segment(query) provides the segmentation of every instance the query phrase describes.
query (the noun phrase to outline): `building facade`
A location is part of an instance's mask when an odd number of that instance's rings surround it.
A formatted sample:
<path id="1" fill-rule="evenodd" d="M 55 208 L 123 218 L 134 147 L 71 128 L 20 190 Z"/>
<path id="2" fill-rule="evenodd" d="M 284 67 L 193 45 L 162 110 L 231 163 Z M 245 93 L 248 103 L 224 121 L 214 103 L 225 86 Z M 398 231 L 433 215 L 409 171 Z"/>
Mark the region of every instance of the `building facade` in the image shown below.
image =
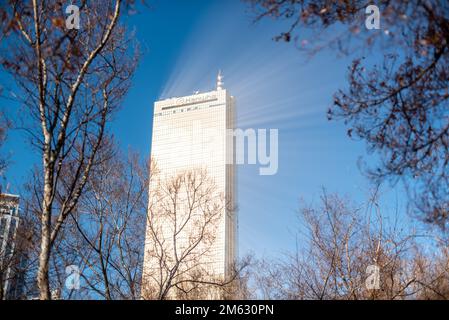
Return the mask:
<path id="1" fill-rule="evenodd" d="M 223 86 L 221 73 L 217 78 L 217 89 L 212 91 L 188 96 L 157 101 L 154 105 L 154 113 L 151 157 L 156 163 L 160 179 L 169 179 L 182 172 L 199 169 L 205 170 L 226 203 L 216 223 L 213 240 L 204 256 L 196 263 L 210 271 L 214 278 L 225 279 L 231 276 L 237 256 L 237 214 L 235 210 L 236 194 L 236 169 L 229 157 L 233 157 L 231 137 L 226 133 L 235 128 L 235 100 Z M 147 221 L 147 237 L 145 247 L 143 282 L 152 281 L 146 274 L 157 271 L 160 266 L 160 261 L 149 254 L 154 241 L 148 236 L 149 230 Z M 164 241 L 171 242 L 173 228 L 162 228 Z M 171 251 L 167 254 L 173 254 L 173 246 L 183 247 L 189 239 L 182 239 L 175 244 L 171 243 Z M 169 225 L 172 221 L 164 221 L 165 218 L 156 214 L 152 219 L 160 219 L 161 225 Z M 152 192 L 156 192 L 156 185 L 150 182 L 150 199 Z M 199 246 L 196 250 L 202 250 L 205 246 Z"/>
<path id="2" fill-rule="evenodd" d="M 16 278 L 16 276 L 12 267 L 16 242 L 16 235 L 19 224 L 19 197 L 15 195 L 5 194 L 0 194 L 0 273 L 1 283 L 3 286 L 3 298 L 10 298 L 14 299 L 16 296 L 16 286 L 14 285 Z"/>

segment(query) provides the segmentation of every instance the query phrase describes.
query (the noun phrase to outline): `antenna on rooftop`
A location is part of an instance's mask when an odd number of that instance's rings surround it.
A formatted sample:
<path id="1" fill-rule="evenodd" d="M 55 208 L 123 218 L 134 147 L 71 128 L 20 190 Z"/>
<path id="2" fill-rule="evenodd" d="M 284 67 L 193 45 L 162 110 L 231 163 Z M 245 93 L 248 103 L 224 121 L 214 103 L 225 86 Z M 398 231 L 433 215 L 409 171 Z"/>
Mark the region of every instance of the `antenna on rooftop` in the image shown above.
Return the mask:
<path id="1" fill-rule="evenodd" d="M 221 70 L 219 70 L 217 77 L 217 90 L 222 90 L 223 88 L 224 83 L 223 82 L 223 76 Z"/>

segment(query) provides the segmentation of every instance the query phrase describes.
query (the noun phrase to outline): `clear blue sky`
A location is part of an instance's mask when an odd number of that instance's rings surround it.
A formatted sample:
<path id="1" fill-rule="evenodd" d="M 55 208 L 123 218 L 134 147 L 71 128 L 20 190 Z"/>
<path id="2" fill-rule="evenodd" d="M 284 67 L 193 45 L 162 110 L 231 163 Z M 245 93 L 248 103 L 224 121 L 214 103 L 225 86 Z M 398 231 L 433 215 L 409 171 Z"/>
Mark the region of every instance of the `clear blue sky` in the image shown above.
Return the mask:
<path id="1" fill-rule="evenodd" d="M 126 18 L 126 23 L 137 31 L 136 35 L 145 53 L 134 78 L 133 85 L 111 127 L 117 139 L 125 149 L 129 147 L 146 155 L 150 154 L 153 102 L 161 98 L 191 94 L 194 90 L 205 91 L 213 89 L 218 68 L 223 70 L 225 87 L 236 97 L 240 128 L 274 128 L 279 130 L 279 172 L 273 176 L 258 176 L 258 166 L 239 166 L 238 186 L 240 254 L 252 251 L 260 255 L 273 255 L 295 247 L 296 212 L 301 198 L 308 202 L 318 203 L 322 186 L 329 192 L 338 192 L 357 201 L 365 201 L 371 185 L 357 167 L 357 160 L 361 157 L 372 163 L 374 158 L 368 154 L 364 143 L 350 140 L 342 123 L 326 120 L 326 111 L 332 102 L 332 95 L 337 89 L 346 87 L 346 71 L 351 59 L 336 57 L 335 52 L 323 52 L 310 60 L 290 44 L 273 42 L 272 38 L 282 29 L 281 25 L 268 20 L 255 26 L 245 4 L 238 1 L 220 1 L 183 0 L 171 1 L 153 0 L 151 10 L 141 8 L 141 13 Z M 13 131 L 5 148 L 10 153 L 13 161 L 7 174 L 11 192 L 20 193 L 22 183 L 34 162 L 40 164 L 40 159 L 31 153 L 23 135 Z M 397 200 L 404 205 L 405 199 L 399 190 L 386 188 L 385 193 L 385 207 L 393 208 Z"/>

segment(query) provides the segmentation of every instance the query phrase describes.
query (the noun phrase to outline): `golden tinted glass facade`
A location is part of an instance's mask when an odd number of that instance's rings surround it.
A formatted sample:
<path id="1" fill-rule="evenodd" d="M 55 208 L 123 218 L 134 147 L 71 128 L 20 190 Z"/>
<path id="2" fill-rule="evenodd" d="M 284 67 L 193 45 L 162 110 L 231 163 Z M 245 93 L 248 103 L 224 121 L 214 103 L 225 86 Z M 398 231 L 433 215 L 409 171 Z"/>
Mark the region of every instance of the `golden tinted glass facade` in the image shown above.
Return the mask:
<path id="1" fill-rule="evenodd" d="M 236 177 L 235 166 L 226 159 L 230 145 L 229 129 L 234 129 L 235 123 L 235 105 L 234 98 L 228 94 L 227 90 L 219 88 L 215 91 L 184 97 L 168 99 L 155 102 L 154 113 L 151 157 L 156 161 L 160 179 L 169 179 L 181 172 L 200 168 L 206 170 L 209 177 L 213 179 L 218 192 L 223 195 L 226 205 L 219 217 L 216 227 L 216 232 L 213 243 L 207 253 L 201 259 L 200 264 L 216 277 L 226 279 L 230 274 L 237 255 L 237 215 L 235 211 Z M 144 263 L 144 270 L 143 281 L 145 281 L 145 271 L 158 268 L 158 262 L 147 254 L 147 247 L 151 246 L 150 239 L 147 235 Z M 172 231 L 170 227 L 162 228 L 168 242 Z M 176 246 L 183 246 L 182 239 Z M 154 187 L 150 183 L 150 195 Z"/>

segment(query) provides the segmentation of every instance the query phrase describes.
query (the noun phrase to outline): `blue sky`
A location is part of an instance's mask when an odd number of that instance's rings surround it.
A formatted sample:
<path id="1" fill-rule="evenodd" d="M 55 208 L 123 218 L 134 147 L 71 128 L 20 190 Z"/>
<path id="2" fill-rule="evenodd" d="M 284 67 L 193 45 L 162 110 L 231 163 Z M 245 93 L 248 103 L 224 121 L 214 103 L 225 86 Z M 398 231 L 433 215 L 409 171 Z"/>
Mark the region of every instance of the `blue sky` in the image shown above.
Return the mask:
<path id="1" fill-rule="evenodd" d="M 300 198 L 307 202 L 318 203 L 322 188 L 348 196 L 355 201 L 365 201 L 371 186 L 356 164 L 360 156 L 372 164 L 375 156 L 368 155 L 364 143 L 350 140 L 342 123 L 326 120 L 326 110 L 331 105 L 333 92 L 346 86 L 346 69 L 352 59 L 338 56 L 332 51 L 324 51 L 310 60 L 290 44 L 275 42 L 271 39 L 282 29 L 282 25 L 269 20 L 254 25 L 246 5 L 238 1 L 181 1 L 151 1 L 151 9 L 142 8 L 140 13 L 126 18 L 126 23 L 136 30 L 136 36 L 144 52 L 131 89 L 110 127 L 123 148 L 130 148 L 149 156 L 151 141 L 153 102 L 161 98 L 190 94 L 197 90 L 205 92 L 214 88 L 217 70 L 223 70 L 225 87 L 237 98 L 238 121 L 241 128 L 274 128 L 279 130 L 279 170 L 275 176 L 258 176 L 258 166 L 240 166 L 238 180 L 239 230 L 240 253 L 254 252 L 260 255 L 275 255 L 295 247 L 295 230 L 298 223 L 296 215 Z M 11 155 L 12 163 L 7 174 L 11 192 L 20 193 L 21 185 L 33 164 L 40 163 L 40 158 L 32 153 L 22 133 L 13 131 L 5 148 Z M 391 209 L 398 203 L 404 206 L 405 198 L 399 188 L 385 187 L 384 192 L 384 208 Z"/>

